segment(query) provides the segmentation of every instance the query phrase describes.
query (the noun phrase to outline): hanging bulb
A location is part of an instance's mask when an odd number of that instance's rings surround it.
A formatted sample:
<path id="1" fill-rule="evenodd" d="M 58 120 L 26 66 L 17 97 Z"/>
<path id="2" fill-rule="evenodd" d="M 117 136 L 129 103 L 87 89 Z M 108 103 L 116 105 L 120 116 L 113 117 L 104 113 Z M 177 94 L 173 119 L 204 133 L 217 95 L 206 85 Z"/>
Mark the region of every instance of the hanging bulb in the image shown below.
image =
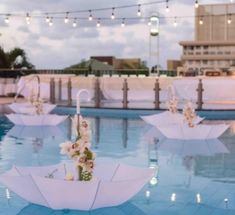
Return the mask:
<path id="1" fill-rule="evenodd" d="M 141 5 L 139 3 L 138 7 L 137 16 L 141 16 L 141 8 L 140 10 Z"/>
<path id="2" fill-rule="evenodd" d="M 173 27 L 177 27 L 178 25 L 176 17 L 175 17 L 173 25 L 175 26 Z"/>
<path id="3" fill-rule="evenodd" d="M 229 24 L 233 23 L 232 22 L 231 14 L 230 13 L 227 21 L 228 25 Z"/>
<path id="4" fill-rule="evenodd" d="M 48 24 L 50 27 L 53 26 L 53 18 L 51 17 L 48 23 Z"/>
<path id="5" fill-rule="evenodd" d="M 91 10 L 89 10 L 89 14 L 90 13 L 88 20 L 89 18 L 89 21 L 92 21 L 93 19 L 91 12 Z"/>
<path id="6" fill-rule="evenodd" d="M 112 20 L 115 19 L 114 10 L 116 8 L 112 8 L 112 12 L 111 17 Z"/>
<path id="7" fill-rule="evenodd" d="M 204 21 L 203 23 L 203 17 L 201 17 L 199 21 L 199 24 L 202 25 L 203 25 Z"/>
<path id="8" fill-rule="evenodd" d="M 4 20 L 5 23 L 8 24 L 9 24 L 9 15 L 6 15 L 5 19 Z"/>
<path id="9" fill-rule="evenodd" d="M 49 23 L 50 19 L 48 15 L 47 15 L 46 19 L 46 23 Z"/>
<path id="10" fill-rule="evenodd" d="M 26 15 L 26 22 L 29 26 L 30 22 L 30 16 L 28 12 Z"/>
<path id="11" fill-rule="evenodd" d="M 99 27 L 101 26 L 100 19 L 98 19 L 96 26 Z"/>
<path id="12" fill-rule="evenodd" d="M 75 18 L 72 25 L 74 28 L 77 27 L 77 19 Z"/>
<path id="13" fill-rule="evenodd" d="M 125 27 L 125 19 L 123 18 L 122 20 L 121 27 Z"/>
<path id="14" fill-rule="evenodd" d="M 151 21 L 149 20 L 147 24 L 149 26 L 151 26 Z"/>
<path id="15" fill-rule="evenodd" d="M 198 8 L 199 7 L 198 0 L 195 0 L 195 8 Z"/>
<path id="16" fill-rule="evenodd" d="M 64 23 L 66 23 L 66 25 L 69 21 L 68 14 L 70 13 L 66 12 L 66 17 L 65 15 Z"/>
<path id="17" fill-rule="evenodd" d="M 166 0 L 166 12 L 168 13 L 170 11 L 169 7 L 168 0 Z"/>

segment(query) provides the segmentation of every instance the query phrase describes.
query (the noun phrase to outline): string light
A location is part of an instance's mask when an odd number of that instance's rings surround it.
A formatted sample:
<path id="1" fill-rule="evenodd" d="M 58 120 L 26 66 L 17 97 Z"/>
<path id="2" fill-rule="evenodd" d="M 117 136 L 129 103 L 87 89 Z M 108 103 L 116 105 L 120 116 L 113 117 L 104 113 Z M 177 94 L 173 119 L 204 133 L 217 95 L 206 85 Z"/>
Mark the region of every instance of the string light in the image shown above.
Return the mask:
<path id="1" fill-rule="evenodd" d="M 53 18 L 51 17 L 48 24 L 50 27 L 53 26 Z"/>
<path id="2" fill-rule="evenodd" d="M 74 28 L 77 27 L 77 19 L 75 18 L 72 25 Z"/>
<path id="3" fill-rule="evenodd" d="M 69 21 L 69 17 L 68 19 L 69 12 L 66 12 L 66 17 L 65 15 L 64 23 L 66 23 L 66 25 Z"/>
<path id="4" fill-rule="evenodd" d="M 28 12 L 26 15 L 26 22 L 29 26 L 30 22 L 30 16 Z"/>
<path id="5" fill-rule="evenodd" d="M 90 9 L 89 12 L 90 14 L 88 19 L 90 20 L 88 21 L 92 21 L 93 19 L 92 14 Z"/>
<path id="6" fill-rule="evenodd" d="M 203 23 L 203 16 L 201 16 L 199 22 L 200 25 L 203 25 L 204 21 Z"/>
<path id="7" fill-rule="evenodd" d="M 198 0 L 195 0 L 195 8 L 198 8 L 199 6 Z"/>
<path id="8" fill-rule="evenodd" d="M 8 16 L 7 14 L 4 20 L 5 23 L 8 24 L 9 24 L 9 15 L 10 17 L 9 13 Z"/>
<path id="9" fill-rule="evenodd" d="M 100 19 L 100 17 L 97 22 L 96 26 L 99 27 L 101 26 Z"/>
<path id="10" fill-rule="evenodd" d="M 122 19 L 121 27 L 125 27 L 125 18 Z"/>
<path id="11" fill-rule="evenodd" d="M 139 3 L 138 7 L 137 16 L 141 16 L 141 8 L 140 10 L 141 5 Z"/>
<path id="12" fill-rule="evenodd" d="M 174 24 L 173 22 L 174 27 L 177 27 L 178 25 L 176 17 L 174 19 Z"/>
<path id="13" fill-rule="evenodd" d="M 169 8 L 168 0 L 166 0 L 166 12 L 168 13 L 170 9 Z"/>
<path id="14" fill-rule="evenodd" d="M 112 12 L 111 17 L 112 20 L 116 18 L 115 17 L 114 12 L 115 8 L 112 8 Z"/>
<path id="15" fill-rule="evenodd" d="M 50 19 L 47 13 L 46 22 L 47 23 L 49 23 Z"/>
<path id="16" fill-rule="evenodd" d="M 229 24 L 233 23 L 232 22 L 231 14 L 229 14 L 227 22 Z"/>

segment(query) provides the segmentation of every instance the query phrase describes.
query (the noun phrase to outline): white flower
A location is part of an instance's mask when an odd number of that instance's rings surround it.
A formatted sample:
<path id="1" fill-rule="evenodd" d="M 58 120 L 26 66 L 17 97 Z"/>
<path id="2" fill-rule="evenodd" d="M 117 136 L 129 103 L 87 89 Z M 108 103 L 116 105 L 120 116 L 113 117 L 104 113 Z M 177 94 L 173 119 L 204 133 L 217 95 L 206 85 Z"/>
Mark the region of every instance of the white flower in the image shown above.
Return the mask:
<path id="1" fill-rule="evenodd" d="M 63 143 L 62 143 L 59 145 L 61 149 L 60 152 L 61 154 L 65 154 L 69 155 L 71 151 L 72 147 L 72 142 L 68 141 Z"/>

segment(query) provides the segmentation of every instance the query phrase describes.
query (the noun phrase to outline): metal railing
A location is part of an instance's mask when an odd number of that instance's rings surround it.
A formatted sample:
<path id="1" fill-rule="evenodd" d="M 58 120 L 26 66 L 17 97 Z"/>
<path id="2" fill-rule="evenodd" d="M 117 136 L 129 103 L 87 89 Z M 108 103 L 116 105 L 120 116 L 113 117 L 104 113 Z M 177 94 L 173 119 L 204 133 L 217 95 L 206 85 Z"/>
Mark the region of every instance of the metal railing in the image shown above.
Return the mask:
<path id="1" fill-rule="evenodd" d="M 161 86 L 158 78 L 155 78 L 155 83 L 152 89 L 154 92 L 154 101 L 151 101 L 154 105 L 153 109 L 157 110 L 161 109 L 160 105 L 162 102 L 160 96 Z M 100 87 L 100 78 L 96 78 L 96 79 L 94 83 L 94 107 L 97 108 L 102 108 L 102 91 Z M 128 109 L 130 101 L 129 100 L 129 90 L 128 82 L 126 78 L 124 78 L 123 81 L 122 85 L 120 86 L 120 90 L 122 90 L 122 107 L 120 108 L 127 109 Z M 203 88 L 203 84 L 201 79 L 199 79 L 198 86 L 196 90 L 197 92 L 197 99 L 196 103 L 197 107 L 197 110 L 202 110 L 203 108 L 203 93 L 204 89 Z M 67 99 L 66 103 L 68 107 L 72 105 L 72 89 L 71 78 L 68 78 L 67 87 Z M 55 92 L 55 80 L 54 78 L 50 78 L 50 102 L 54 104 L 56 103 Z M 58 101 L 61 101 L 62 84 L 58 84 L 59 89 L 58 90 Z M 58 83 L 62 83 L 60 78 Z"/>

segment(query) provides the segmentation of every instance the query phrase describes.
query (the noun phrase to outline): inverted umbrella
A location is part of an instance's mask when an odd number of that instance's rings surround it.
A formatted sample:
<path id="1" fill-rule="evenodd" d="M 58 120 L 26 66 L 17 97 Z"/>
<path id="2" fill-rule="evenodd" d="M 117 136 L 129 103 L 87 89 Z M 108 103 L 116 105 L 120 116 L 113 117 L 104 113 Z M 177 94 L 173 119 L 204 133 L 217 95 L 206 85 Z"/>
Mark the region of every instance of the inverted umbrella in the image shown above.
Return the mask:
<path id="1" fill-rule="evenodd" d="M 68 181 L 64 180 L 64 165 L 62 164 L 52 166 L 36 167 L 14 167 L 4 174 L 0 176 L 0 182 L 6 186 L 11 190 L 26 200 L 32 203 L 42 205 L 54 209 L 90 210 L 105 207 L 117 206 L 125 202 L 134 196 L 154 175 L 154 170 L 147 168 L 142 168 L 130 166 L 122 164 L 97 164 L 94 170 L 94 178 L 90 181 L 85 182 L 83 181 Z M 77 174 L 72 163 L 66 163 L 66 169 L 70 171 L 75 175 Z"/>
<path id="2" fill-rule="evenodd" d="M 145 122 L 152 125 L 156 127 L 165 125 L 178 124 L 184 124 L 184 118 L 183 114 L 179 113 L 172 113 L 169 111 L 164 111 L 164 112 L 156 114 L 145 116 L 140 116 Z M 194 124 L 198 124 L 204 119 L 198 116 L 193 120 Z"/>
<path id="3" fill-rule="evenodd" d="M 188 156 L 197 156 L 195 155 L 211 156 L 216 154 L 225 153 L 229 153 L 229 152 L 225 145 L 218 139 L 198 140 L 184 140 L 170 139 L 166 139 L 160 142 L 159 141 L 158 149 L 162 151 L 167 151 L 174 155 L 178 155 L 183 157 Z"/>
<path id="4" fill-rule="evenodd" d="M 12 122 L 16 125 L 35 126 L 55 126 L 61 123 L 67 119 L 67 116 L 58 115 L 54 114 L 50 114 L 34 115 L 16 114 L 6 114 L 6 117 Z"/>
<path id="5" fill-rule="evenodd" d="M 9 136 L 17 138 L 37 138 L 44 139 L 44 138 L 60 136 L 64 135 L 64 133 L 62 129 L 58 126 L 31 126 L 15 125 L 8 131 L 6 135 Z"/>
<path id="6" fill-rule="evenodd" d="M 31 103 L 27 102 L 25 103 L 13 103 L 9 105 L 8 105 L 15 113 L 24 114 L 36 114 L 35 112 L 35 108 Z M 57 105 L 43 103 L 42 105 L 43 113 L 46 114 L 50 113 L 56 106 Z"/>
<path id="7" fill-rule="evenodd" d="M 71 215 L 106 215 L 110 214 L 115 215 L 146 215 L 144 212 L 134 205 L 128 202 L 116 207 L 113 207 L 98 209 L 91 211 L 83 212 L 85 211 L 66 210 L 60 211 L 62 210 L 52 210 L 52 209 L 37 205 L 31 204 L 22 209 L 17 215 L 64 215 L 62 214 Z"/>
<path id="8" fill-rule="evenodd" d="M 182 124 L 178 125 L 174 124 L 175 125 L 159 126 L 157 127 L 164 136 L 171 139 L 181 139 L 185 140 L 198 139 L 215 139 L 222 135 L 229 127 L 230 126 L 225 124 L 211 125 L 207 125 L 201 124 L 193 126 L 195 127 L 190 127 L 186 124 Z"/>

